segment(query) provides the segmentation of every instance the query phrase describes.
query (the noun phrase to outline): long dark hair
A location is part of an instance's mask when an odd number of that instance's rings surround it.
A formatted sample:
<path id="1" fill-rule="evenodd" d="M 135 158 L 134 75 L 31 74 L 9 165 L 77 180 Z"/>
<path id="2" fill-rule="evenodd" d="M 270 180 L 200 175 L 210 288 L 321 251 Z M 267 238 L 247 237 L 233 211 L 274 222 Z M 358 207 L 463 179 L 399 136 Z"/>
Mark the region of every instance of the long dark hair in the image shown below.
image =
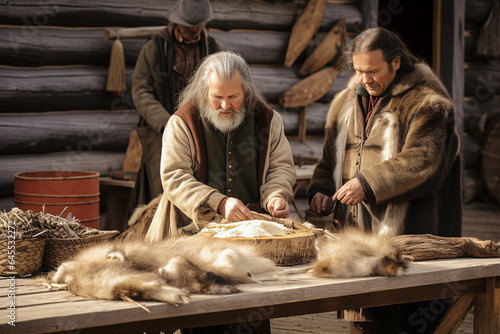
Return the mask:
<path id="1" fill-rule="evenodd" d="M 399 36 L 385 28 L 375 27 L 366 30 L 353 39 L 352 43 L 347 48 L 344 52 L 344 60 L 347 65 L 352 68 L 352 54 L 364 53 L 381 49 L 385 61 L 390 64 L 395 57 L 400 56 L 401 58 L 401 65 L 400 69 L 404 72 L 413 72 L 416 63 L 420 61 L 417 57 L 410 52 Z"/>

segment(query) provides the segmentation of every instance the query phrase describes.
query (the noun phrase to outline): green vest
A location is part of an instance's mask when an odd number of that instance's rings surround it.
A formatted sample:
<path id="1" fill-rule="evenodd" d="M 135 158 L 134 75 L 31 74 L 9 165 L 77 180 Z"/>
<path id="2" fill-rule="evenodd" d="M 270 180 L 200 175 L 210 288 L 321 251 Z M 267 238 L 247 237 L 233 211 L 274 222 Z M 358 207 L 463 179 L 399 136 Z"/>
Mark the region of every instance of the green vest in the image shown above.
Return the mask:
<path id="1" fill-rule="evenodd" d="M 258 127 L 255 121 L 254 117 L 250 116 L 245 119 L 243 124 L 237 129 L 227 134 L 223 134 L 202 118 L 203 127 L 207 150 L 208 168 L 208 185 L 218 190 L 219 192 L 231 197 L 236 197 L 245 204 L 260 202 L 260 193 L 258 185 L 257 148 L 257 141 Z"/>

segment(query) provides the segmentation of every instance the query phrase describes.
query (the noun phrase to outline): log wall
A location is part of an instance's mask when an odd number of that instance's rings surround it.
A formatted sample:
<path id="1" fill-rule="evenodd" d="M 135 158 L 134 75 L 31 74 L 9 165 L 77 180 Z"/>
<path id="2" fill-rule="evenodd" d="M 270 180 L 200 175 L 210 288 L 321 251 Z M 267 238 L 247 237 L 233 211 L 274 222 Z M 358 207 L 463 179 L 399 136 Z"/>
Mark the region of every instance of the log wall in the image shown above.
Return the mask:
<path id="1" fill-rule="evenodd" d="M 482 172 L 482 162 L 484 142 L 487 135 L 486 129 L 495 114 L 500 113 L 500 62 L 493 57 L 478 56 L 477 52 L 478 37 L 492 10 L 495 0 L 467 0 L 465 12 L 465 42 L 464 101 L 463 105 L 464 115 L 464 136 L 462 145 L 464 160 L 464 203 L 477 202 L 493 202 L 492 198 L 487 195 L 486 186 Z"/>
<path id="2" fill-rule="evenodd" d="M 6 197 L 13 196 L 14 173 L 22 171 L 52 169 L 75 169 L 96 170 L 104 176 L 121 169 L 130 131 L 136 127 L 138 116 L 130 96 L 131 80 L 135 63 L 141 49 L 149 38 L 122 39 L 127 67 L 127 91 L 120 95 L 105 91 L 110 53 L 113 41 L 104 39 L 105 30 L 116 27 L 166 26 L 165 13 L 177 0 L 149 0 L 140 2 L 129 0 L 73 0 L 49 0 L 41 2 L 20 1 L 0 1 L 0 196 Z M 339 19 L 345 19 L 349 39 L 370 24 L 368 16 L 378 5 L 378 1 L 329 1 L 318 32 L 291 69 L 283 66 L 290 33 L 298 13 L 305 7 L 307 0 L 298 0 L 287 2 L 240 1 L 212 0 L 215 18 L 206 26 L 222 47 L 240 53 L 249 63 L 255 80 L 272 106 L 281 113 L 284 120 L 286 134 L 291 138 L 298 135 L 300 108 L 283 108 L 278 103 L 280 94 L 302 79 L 297 74 L 301 64 Z M 320 154 L 324 124 L 329 102 L 345 85 L 350 74 L 341 72 L 326 95 L 307 109 L 307 134 L 312 139 L 297 151 L 298 155 Z"/>

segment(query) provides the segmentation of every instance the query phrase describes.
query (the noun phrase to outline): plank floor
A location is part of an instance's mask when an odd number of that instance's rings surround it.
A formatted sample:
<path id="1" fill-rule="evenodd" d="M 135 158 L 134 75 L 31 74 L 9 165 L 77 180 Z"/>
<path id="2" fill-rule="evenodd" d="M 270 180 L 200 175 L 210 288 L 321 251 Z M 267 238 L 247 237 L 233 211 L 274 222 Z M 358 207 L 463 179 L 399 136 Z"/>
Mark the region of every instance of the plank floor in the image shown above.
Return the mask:
<path id="1" fill-rule="evenodd" d="M 334 333 L 345 334 L 350 333 L 349 323 L 342 319 L 337 319 L 337 312 L 322 313 L 272 319 L 271 322 L 271 329 L 273 334 L 315 333 L 319 334 Z M 464 206 L 462 232 L 463 236 L 474 237 L 496 241 L 500 241 L 500 207 L 481 203 L 476 203 Z M 465 334 L 473 334 L 473 308 L 467 315 L 456 333 Z M 307 207 L 307 201 L 303 198 L 296 198 L 296 203 L 302 214 Z M 292 205 L 291 212 L 296 213 Z"/>

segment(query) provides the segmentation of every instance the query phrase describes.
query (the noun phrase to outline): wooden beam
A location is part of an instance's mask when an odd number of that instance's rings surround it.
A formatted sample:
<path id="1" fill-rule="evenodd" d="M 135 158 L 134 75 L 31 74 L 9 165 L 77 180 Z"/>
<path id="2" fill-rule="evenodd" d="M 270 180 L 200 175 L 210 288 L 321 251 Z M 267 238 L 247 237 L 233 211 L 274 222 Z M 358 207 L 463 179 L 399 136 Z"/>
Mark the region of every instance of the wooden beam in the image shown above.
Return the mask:
<path id="1" fill-rule="evenodd" d="M 466 295 L 457 298 L 452 304 L 443 318 L 439 326 L 434 332 L 434 334 L 452 334 L 456 332 L 463 320 L 466 315 L 472 307 L 474 302 L 474 295 Z"/>

